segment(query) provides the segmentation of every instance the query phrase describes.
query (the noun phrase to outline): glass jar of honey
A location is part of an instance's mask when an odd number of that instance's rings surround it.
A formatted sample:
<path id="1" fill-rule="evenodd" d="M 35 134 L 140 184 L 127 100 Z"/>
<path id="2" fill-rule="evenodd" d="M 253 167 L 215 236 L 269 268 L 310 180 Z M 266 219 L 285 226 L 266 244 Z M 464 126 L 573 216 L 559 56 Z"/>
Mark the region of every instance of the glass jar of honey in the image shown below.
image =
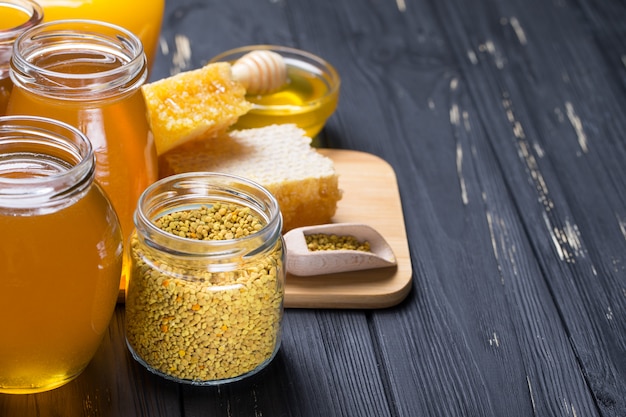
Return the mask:
<path id="1" fill-rule="evenodd" d="M 245 55 L 255 51 L 270 51 L 282 56 L 286 68 L 287 82 L 279 89 L 263 94 L 247 94 L 246 99 L 252 103 L 252 108 L 238 119 L 233 128 L 238 129 L 256 128 L 273 124 L 282 124 L 293 123 L 305 131 L 308 137 L 314 139 L 312 143 L 316 147 L 320 142 L 315 138 L 325 125 L 328 119 L 335 111 L 338 105 L 341 80 L 337 70 L 327 61 L 309 52 L 289 47 L 276 45 L 250 45 L 225 51 L 210 59 L 210 63 L 225 61 L 234 64 Z"/>
<path id="2" fill-rule="evenodd" d="M 67 20 L 40 24 L 26 31 L 15 42 L 10 74 L 14 85 L 7 108 L 7 114 L 14 115 L 24 114 L 48 117 L 68 123 L 85 133 L 92 143 L 96 157 L 96 179 L 108 194 L 118 214 L 125 237 L 134 229 L 132 217 L 139 197 L 145 188 L 157 179 L 158 173 L 156 150 L 146 117 L 145 103 L 140 88 L 147 76 L 146 61 L 140 40 L 130 32 L 118 26 L 102 22 L 83 20 Z"/>
<path id="3" fill-rule="evenodd" d="M 0 0 L 0 116 L 4 115 L 12 86 L 9 74 L 9 65 L 12 52 L 13 44 L 17 37 L 26 30 L 40 23 L 43 17 L 43 10 L 39 4 L 30 0 Z"/>
<path id="4" fill-rule="evenodd" d="M 150 186 L 141 197 L 135 215 L 136 230 L 131 239 L 132 272 L 126 295 L 126 335 L 128 347 L 135 359 L 151 371 L 170 380 L 197 385 L 214 385 L 239 380 L 257 372 L 268 364 L 279 349 L 283 306 L 285 273 L 281 215 L 275 198 L 259 185 L 240 177 L 214 173 L 187 173 L 167 177 Z"/>
<path id="5" fill-rule="evenodd" d="M 95 162 L 92 146 L 86 136 L 71 126 L 50 119 L 22 116 L 0 116 L 0 231 L 0 316 L 4 317 L 0 342 L 0 393 L 31 393 L 49 390 L 64 384 L 79 375 L 93 357 L 107 329 L 117 301 L 123 252 L 122 234 L 116 214 L 104 191 L 94 182 Z"/>
<path id="6" fill-rule="evenodd" d="M 125 0 L 37 0 L 44 8 L 44 22 L 71 19 L 86 19 L 103 21 L 123 27 L 137 35 L 142 42 L 148 59 L 148 68 L 152 67 L 157 50 L 158 41 L 165 7 L 165 0 L 135 0 L 131 1 Z"/>

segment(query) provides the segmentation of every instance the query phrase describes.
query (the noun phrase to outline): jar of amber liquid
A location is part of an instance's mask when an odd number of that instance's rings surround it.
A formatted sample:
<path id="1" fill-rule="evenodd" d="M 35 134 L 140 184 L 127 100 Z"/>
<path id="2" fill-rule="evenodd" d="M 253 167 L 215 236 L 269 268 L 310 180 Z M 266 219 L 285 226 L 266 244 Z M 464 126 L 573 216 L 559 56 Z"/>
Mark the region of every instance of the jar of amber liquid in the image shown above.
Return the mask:
<path id="1" fill-rule="evenodd" d="M 307 136 L 314 139 L 313 145 L 317 146 L 319 141 L 315 140 L 317 135 L 324 127 L 328 118 L 335 112 L 338 104 L 341 80 L 334 66 L 320 57 L 305 51 L 289 47 L 273 45 L 250 45 L 226 51 L 212 58 L 209 63 L 224 61 L 233 64 L 240 58 L 253 51 L 270 51 L 281 55 L 286 67 L 287 81 L 280 89 L 264 94 L 247 94 L 245 99 L 252 103 L 252 109 L 239 118 L 233 128 L 238 129 L 256 128 L 273 124 L 284 124 L 293 123 L 305 131 Z"/>
<path id="2" fill-rule="evenodd" d="M 13 44 L 17 37 L 26 30 L 40 23 L 43 17 L 43 11 L 40 5 L 30 0 L 0 0 L 0 116 L 4 115 L 12 86 L 9 74 L 9 65 L 12 52 Z"/>
<path id="3" fill-rule="evenodd" d="M 119 276 L 122 265 L 122 237 L 116 213 L 103 190 L 94 181 L 95 161 L 91 144 L 80 131 L 60 122 L 42 118 L 0 116 L 0 231 L 0 315 L 3 319 L 0 347 L 0 393 L 31 393 L 49 390 L 64 384 L 79 375 L 93 357 L 107 329 L 115 307 L 119 289 Z"/>
<path id="4" fill-rule="evenodd" d="M 129 30 L 139 37 L 144 47 L 148 60 L 148 68 L 151 68 L 155 58 L 165 5 L 165 0 L 36 0 L 43 6 L 44 14 L 44 22 L 71 19 L 86 19 L 102 21 L 118 25 Z"/>
<path id="5" fill-rule="evenodd" d="M 131 239 L 132 272 L 126 298 L 126 330 L 127 344 L 134 358 L 149 370 L 170 380 L 197 385 L 214 385 L 239 380 L 257 372 L 269 363 L 279 349 L 283 308 L 285 274 L 281 216 L 276 200 L 268 191 L 257 184 L 239 177 L 213 173 L 187 173 L 164 178 L 147 189 L 140 200 L 135 215 L 136 231 Z"/>
<path id="6" fill-rule="evenodd" d="M 139 197 L 145 188 L 157 179 L 157 158 L 153 138 L 147 122 L 145 104 L 140 88 L 147 76 L 146 59 L 140 40 L 130 32 L 120 27 L 102 22 L 75 20 L 68 20 L 40 24 L 27 31 L 16 40 L 11 61 L 11 75 L 14 85 L 7 108 L 7 114 L 17 115 L 24 114 L 48 117 L 65 122 L 79 129 L 89 137 L 96 155 L 96 178 L 109 196 L 118 214 L 124 236 L 129 236 L 134 227 L 132 217 Z"/>

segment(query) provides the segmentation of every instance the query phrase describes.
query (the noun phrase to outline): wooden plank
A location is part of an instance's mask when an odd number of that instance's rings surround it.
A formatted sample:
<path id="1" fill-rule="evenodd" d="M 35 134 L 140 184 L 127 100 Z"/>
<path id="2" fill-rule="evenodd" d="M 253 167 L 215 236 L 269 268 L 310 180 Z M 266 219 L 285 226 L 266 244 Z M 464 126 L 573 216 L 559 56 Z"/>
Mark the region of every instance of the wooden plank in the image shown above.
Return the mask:
<path id="1" fill-rule="evenodd" d="M 371 2 L 368 7 L 358 8 L 339 3 L 334 16 L 341 22 L 321 37 L 328 42 L 318 49 L 330 52 L 340 72 L 350 74 L 342 92 L 339 111 L 329 124 L 328 137 L 331 145 L 364 150 L 380 155 L 402 174 L 398 176 L 414 269 L 414 292 L 397 309 L 374 311 L 372 329 L 381 353 L 381 366 L 395 415 L 532 415 L 532 404 L 518 346 L 508 342 L 498 349 L 490 347 L 500 337 L 514 341 L 514 331 L 499 282 L 499 271 L 492 254 L 491 239 L 472 161 L 472 148 L 465 132 L 463 110 L 469 103 L 441 30 L 442 20 L 437 17 L 426 2 L 411 2 L 403 12 L 392 2 Z M 348 39 L 339 47 L 331 45 L 335 38 Z M 500 176 L 498 166 L 492 166 L 496 179 Z M 313 10 L 306 10 L 306 16 L 316 15 Z M 472 137 L 481 133 L 472 130 Z"/>
<path id="2" fill-rule="evenodd" d="M 538 36 L 547 48 L 555 42 L 567 49 L 579 46 L 561 33 L 556 41 L 549 40 L 548 26 L 563 18 L 575 28 L 574 11 L 565 4 L 506 2 L 500 8 L 491 3 L 459 2 L 413 2 L 404 11 L 394 10 L 393 3 L 371 3 L 369 8 L 351 8 L 339 3 L 334 15 L 341 23 L 305 45 L 329 52 L 340 72 L 349 74 L 335 119 L 329 123 L 329 144 L 380 154 L 402 175 L 399 181 L 405 204 L 405 220 L 412 250 L 418 294 L 402 304 L 400 311 L 373 313 L 379 340 L 394 341 L 387 350 L 381 343 L 391 387 L 400 415 L 410 415 L 416 410 L 431 410 L 431 414 L 528 415 L 539 409 L 547 415 L 562 407 L 581 414 L 596 415 L 595 394 L 590 394 L 585 373 L 578 368 L 579 352 L 571 348 L 569 331 L 562 329 L 561 307 L 553 299 L 553 271 L 545 271 L 544 252 L 536 251 L 551 240 L 538 204 L 537 180 L 520 153 L 515 128 L 503 106 L 508 100 L 514 108 L 531 109 L 546 102 L 541 90 L 531 97 L 526 83 L 511 91 L 503 87 L 520 73 L 539 78 L 551 68 L 542 66 L 541 55 L 529 58 L 515 31 L 522 11 L 534 22 L 521 25 L 530 31 L 540 23 L 544 37 Z M 620 389 L 619 369 L 613 369 L 609 400 L 616 404 L 615 389 Z M 317 14 L 315 4 L 299 4 L 309 17 Z M 622 305 L 621 292 L 615 287 L 612 305 Z M 536 115 L 523 123 L 530 128 L 543 116 Z M 621 362 L 613 355 L 600 368 Z M 575 315 L 570 323 L 585 323 L 584 316 Z M 346 39 L 341 47 L 331 46 L 336 38 Z M 585 305 L 580 293 L 570 302 Z M 558 182 L 555 172 L 541 173 Z M 527 224 L 533 224 L 532 238 L 528 236 Z M 593 336 L 599 329 L 584 325 Z M 622 327 L 615 324 L 614 338 Z M 618 336 L 614 346 L 624 346 Z M 554 251 L 546 256 L 556 261 Z M 452 401 L 439 401 L 442 396 Z"/>
<path id="3" fill-rule="evenodd" d="M 590 390 L 594 402 L 584 414 L 595 412 L 596 405 L 602 415 L 621 415 L 626 409 L 626 347 L 626 299 L 623 294 L 625 271 L 614 266 L 626 262 L 626 244 L 623 225 L 626 196 L 624 184 L 626 153 L 623 142 L 626 127 L 624 119 L 606 116 L 623 114 L 626 102 L 622 93 L 613 86 L 620 84 L 619 70 L 602 66 L 605 53 L 593 40 L 592 32 L 581 21 L 581 10 L 576 4 L 509 3 L 507 10 L 502 10 L 503 37 L 499 38 L 482 29 L 464 39 L 494 39 L 491 52 L 477 53 L 477 64 L 481 75 L 468 64 L 466 74 L 490 143 L 495 151 L 516 204 L 549 292 L 553 298 L 587 387 L 578 387 L 566 374 L 558 385 L 540 376 L 530 384 L 553 398 L 566 398 L 570 407 L 580 413 L 582 404 L 571 399 Z M 616 3 L 594 1 L 593 8 L 617 14 Z M 470 13 L 461 16 L 465 28 L 475 28 L 476 17 Z M 459 57 L 472 47 L 471 42 L 456 44 Z M 530 346 L 533 358 L 544 356 L 539 346 Z M 626 10 L 622 4 L 619 16 L 626 17 Z M 494 100 L 495 94 L 502 96 L 501 105 Z M 552 354 L 566 355 L 560 349 Z M 550 403 L 543 405 L 547 412 Z M 597 30 L 606 30 L 603 24 Z"/>

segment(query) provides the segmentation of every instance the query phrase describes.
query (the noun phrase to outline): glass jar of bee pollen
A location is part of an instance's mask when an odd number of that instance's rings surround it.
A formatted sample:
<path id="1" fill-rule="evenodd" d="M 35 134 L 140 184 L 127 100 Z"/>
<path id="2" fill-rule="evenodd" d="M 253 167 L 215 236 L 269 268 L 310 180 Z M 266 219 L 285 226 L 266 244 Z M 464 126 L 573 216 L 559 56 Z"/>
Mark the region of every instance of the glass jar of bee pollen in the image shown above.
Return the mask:
<path id="1" fill-rule="evenodd" d="M 285 272 L 281 215 L 275 198 L 261 186 L 244 178 L 216 173 L 187 173 L 164 178 L 146 189 L 139 201 L 135 216 L 136 229 L 130 238 L 131 272 L 126 295 L 126 332 L 127 344 L 134 358 L 149 370 L 170 380 L 197 385 L 215 385 L 242 379 L 261 370 L 272 360 L 279 348 L 283 310 Z"/>

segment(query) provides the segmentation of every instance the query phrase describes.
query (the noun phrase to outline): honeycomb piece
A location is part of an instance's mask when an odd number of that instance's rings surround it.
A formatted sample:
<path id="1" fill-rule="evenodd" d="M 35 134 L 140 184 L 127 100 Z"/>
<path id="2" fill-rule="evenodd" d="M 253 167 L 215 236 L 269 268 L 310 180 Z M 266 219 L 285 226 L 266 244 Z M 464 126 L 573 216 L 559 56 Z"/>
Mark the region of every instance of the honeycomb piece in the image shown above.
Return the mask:
<path id="1" fill-rule="evenodd" d="M 343 194 L 338 185 L 338 177 L 332 160 L 322 155 L 310 146 L 311 138 L 306 137 L 304 130 L 290 124 L 232 131 L 219 136 L 185 144 L 160 157 L 160 175 L 164 177 L 170 175 L 184 172 L 209 171 L 238 175 L 257 182 L 269 190 L 278 201 L 283 217 L 283 232 L 298 227 L 328 223 L 336 212 L 337 204 Z"/>
<path id="2" fill-rule="evenodd" d="M 231 79 L 231 64 L 221 62 L 209 64 L 199 69 L 185 72 L 144 85 L 142 89 L 147 108 L 147 116 L 154 137 L 157 153 L 161 155 L 186 142 L 218 135 L 236 122 L 239 117 L 247 112 L 253 106 L 245 99 L 246 89 L 242 84 Z"/>

